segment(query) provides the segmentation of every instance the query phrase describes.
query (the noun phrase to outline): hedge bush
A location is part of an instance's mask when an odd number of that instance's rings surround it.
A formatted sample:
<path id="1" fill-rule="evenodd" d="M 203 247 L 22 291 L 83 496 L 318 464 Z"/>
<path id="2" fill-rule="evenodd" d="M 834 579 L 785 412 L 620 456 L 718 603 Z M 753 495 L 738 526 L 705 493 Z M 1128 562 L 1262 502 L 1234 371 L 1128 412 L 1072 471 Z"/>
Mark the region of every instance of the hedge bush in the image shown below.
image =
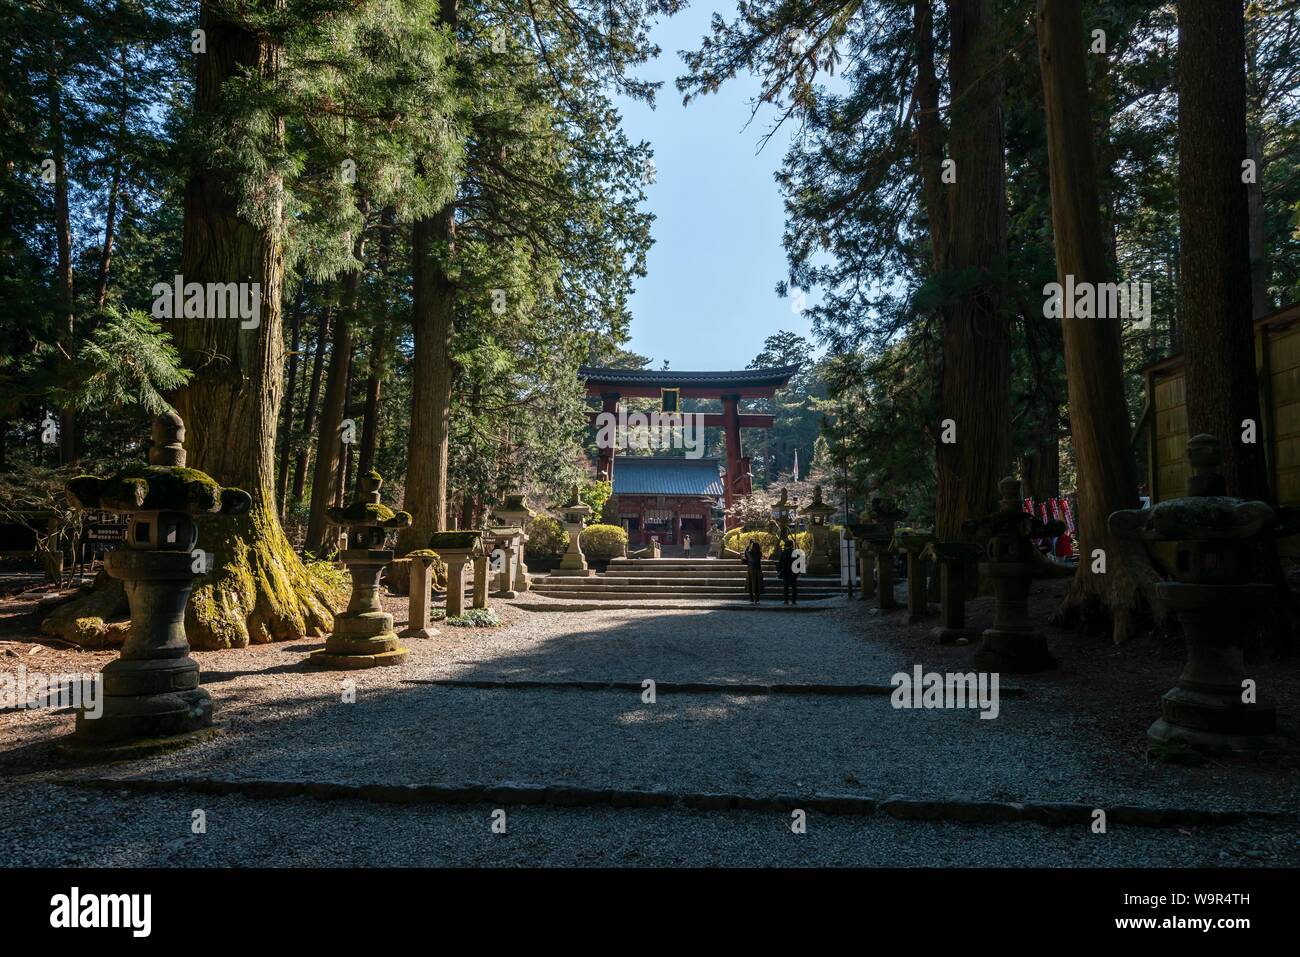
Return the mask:
<path id="1" fill-rule="evenodd" d="M 555 557 L 563 555 L 568 545 L 568 537 L 559 521 L 553 517 L 546 515 L 537 515 L 527 525 L 528 541 L 526 547 L 528 554 L 540 557 Z"/>
<path id="2" fill-rule="evenodd" d="M 758 541 L 765 559 L 775 557 L 779 544 L 779 539 L 774 533 L 763 531 L 744 531 L 740 529 L 733 529 L 724 535 L 724 547 L 733 551 L 743 554 L 749 547 L 752 541 Z"/>
<path id="3" fill-rule="evenodd" d="M 585 528 L 581 535 L 580 542 L 584 555 L 597 559 L 613 558 L 625 554 L 628 541 L 627 532 L 619 526 L 600 524 L 595 524 Z"/>

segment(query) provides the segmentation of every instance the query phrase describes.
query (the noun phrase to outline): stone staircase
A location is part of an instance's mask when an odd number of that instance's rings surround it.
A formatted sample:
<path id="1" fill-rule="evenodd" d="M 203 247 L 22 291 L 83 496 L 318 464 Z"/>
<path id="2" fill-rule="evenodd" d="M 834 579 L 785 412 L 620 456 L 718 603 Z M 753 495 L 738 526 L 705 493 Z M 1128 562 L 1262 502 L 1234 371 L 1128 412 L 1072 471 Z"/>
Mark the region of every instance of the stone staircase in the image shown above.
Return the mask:
<path id="1" fill-rule="evenodd" d="M 712 601 L 731 599 L 745 600 L 747 595 L 745 567 L 740 559 L 689 559 L 681 558 L 635 559 L 618 558 L 611 560 L 605 573 L 583 578 L 551 575 L 535 577 L 532 591 L 546 597 L 612 601 L 696 598 Z M 821 576 L 801 575 L 799 581 L 799 601 L 830 597 L 843 593 L 838 575 Z M 765 585 L 763 600 L 781 602 L 781 581 L 777 578 L 775 561 L 766 561 L 764 565 Z"/>

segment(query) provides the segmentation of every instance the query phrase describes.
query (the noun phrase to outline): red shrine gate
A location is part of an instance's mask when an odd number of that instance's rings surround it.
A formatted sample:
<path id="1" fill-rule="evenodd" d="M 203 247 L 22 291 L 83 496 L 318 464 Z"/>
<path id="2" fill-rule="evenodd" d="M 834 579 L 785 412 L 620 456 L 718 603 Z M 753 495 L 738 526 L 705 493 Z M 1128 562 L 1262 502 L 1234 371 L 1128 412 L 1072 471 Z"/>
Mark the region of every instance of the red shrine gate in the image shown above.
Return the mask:
<path id="1" fill-rule="evenodd" d="M 594 425 L 605 412 L 617 417 L 621 398 L 659 398 L 661 410 L 670 415 L 693 415 L 682 407 L 682 399 L 716 399 L 722 403 L 722 413 L 694 413 L 696 421 L 707 427 L 721 427 L 726 437 L 726 473 L 719 483 L 726 508 L 752 491 L 751 459 L 743 454 L 740 437 L 741 428 L 773 428 L 773 415 L 740 413 L 737 404 L 743 399 L 772 397 L 777 389 L 784 387 L 800 367 L 796 366 L 717 372 L 686 372 L 584 367 L 578 373 L 586 382 L 587 395 L 602 399 L 601 411 L 588 413 Z M 652 495 L 661 507 L 651 515 L 657 527 L 669 522 L 666 543 L 673 543 L 683 527 L 682 519 L 698 517 L 701 511 L 702 491 L 672 475 L 654 480 L 645 468 L 637 468 L 637 487 L 627 486 L 621 493 L 614 445 L 600 448 L 598 471 L 615 485 L 615 494 L 641 501 Z M 644 533 L 647 527 L 642 520 L 637 530 Z M 715 483 L 708 483 L 708 492 L 715 492 Z M 638 465 L 650 463 L 638 455 Z M 656 460 L 666 463 L 662 472 L 671 468 L 665 459 Z"/>

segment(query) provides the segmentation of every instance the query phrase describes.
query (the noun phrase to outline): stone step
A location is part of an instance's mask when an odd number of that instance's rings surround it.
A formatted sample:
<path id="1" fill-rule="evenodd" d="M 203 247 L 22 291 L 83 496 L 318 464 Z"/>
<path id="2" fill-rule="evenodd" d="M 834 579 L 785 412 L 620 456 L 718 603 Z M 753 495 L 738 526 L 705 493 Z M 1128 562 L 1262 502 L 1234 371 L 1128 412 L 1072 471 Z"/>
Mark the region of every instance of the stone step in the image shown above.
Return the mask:
<path id="1" fill-rule="evenodd" d="M 745 595 L 746 589 L 715 585 L 612 585 L 580 580 L 578 585 L 558 585 L 539 582 L 534 584 L 533 591 L 543 594 L 563 594 L 601 592 L 626 596 L 635 594 L 700 596 L 720 594 L 725 595 Z M 839 594 L 839 586 L 814 586 L 806 588 L 801 584 L 799 590 L 800 594 Z M 779 584 L 766 583 L 765 592 L 781 591 Z"/>
<path id="2" fill-rule="evenodd" d="M 662 594 L 647 594 L 643 592 L 622 593 L 595 589 L 568 589 L 561 591 L 550 591 L 533 589 L 541 596 L 554 599 L 581 599 L 585 601 L 608 601 L 613 602 L 640 599 L 645 599 L 647 607 L 658 607 L 653 604 L 653 600 L 668 600 L 677 595 L 685 598 L 714 600 L 729 599 L 735 601 L 743 601 L 747 599 L 744 592 L 722 591 L 693 592 L 686 596 L 679 592 L 670 592 Z M 805 594 L 801 587 L 799 595 L 800 602 L 823 600 L 835 597 L 838 593 L 822 592 Z M 779 589 L 767 589 L 762 596 L 763 601 L 781 601 L 782 597 Z"/>

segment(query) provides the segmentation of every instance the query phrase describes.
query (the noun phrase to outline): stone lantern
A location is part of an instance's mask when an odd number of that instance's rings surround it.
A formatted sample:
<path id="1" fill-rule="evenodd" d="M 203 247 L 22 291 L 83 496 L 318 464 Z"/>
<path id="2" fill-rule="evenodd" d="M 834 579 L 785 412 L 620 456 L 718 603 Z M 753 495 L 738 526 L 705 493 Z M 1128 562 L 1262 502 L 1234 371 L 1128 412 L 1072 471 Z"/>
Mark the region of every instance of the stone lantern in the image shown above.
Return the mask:
<path id="1" fill-rule="evenodd" d="M 88 475 L 71 478 L 65 490 L 74 507 L 129 515 L 125 545 L 107 554 L 104 565 L 108 575 L 121 580 L 130 606 L 131 627 L 119 657 L 102 671 L 103 710 L 97 719 L 78 711 L 73 736 L 61 747 L 75 756 L 131 757 L 190 742 L 212 724 L 212 703 L 209 694 L 199 687 L 199 666 L 190 656 L 183 620 L 194 580 L 204 567 L 197 551 L 196 515 L 240 515 L 249 511 L 251 498 L 244 490 L 221 487 L 204 472 L 186 467 L 185 427 L 176 412 L 160 414 L 153 423 L 148 465 L 132 465 L 109 479 Z"/>
<path id="2" fill-rule="evenodd" d="M 580 537 L 587 519 L 592 513 L 592 509 L 580 501 L 579 488 L 575 485 L 569 502 L 561 509 L 564 530 L 569 536 L 568 546 L 559 566 L 551 575 L 567 577 L 587 577 L 593 574 L 581 549 Z"/>
<path id="3" fill-rule="evenodd" d="M 347 547 L 337 556 L 351 574 L 352 590 L 346 610 L 335 617 L 333 633 L 327 638 L 325 647 L 308 656 L 311 663 L 337 669 L 357 669 L 400 664 L 409 654 L 393 631 L 393 616 L 383 611 L 379 602 L 380 581 L 384 570 L 394 559 L 394 551 L 384 548 L 387 530 L 408 527 L 412 522 L 410 514 L 404 511 L 395 512 L 380 502 L 381 475 L 373 469 L 357 481 L 357 496 L 350 505 L 326 509 L 327 522 L 347 530 Z"/>
<path id="4" fill-rule="evenodd" d="M 830 574 L 834 569 L 826 546 L 829 517 L 835 514 L 836 508 L 824 503 L 821 486 L 814 487 L 813 501 L 801 511 L 808 518 L 812 553 L 809 557 L 808 574 Z"/>
<path id="5" fill-rule="evenodd" d="M 963 531 L 984 542 L 983 560 L 978 566 L 980 575 L 991 580 L 995 595 L 995 619 L 992 627 L 983 632 L 983 640 L 975 656 L 976 666 L 984 670 L 1014 673 L 1029 673 L 1053 668 L 1057 665 L 1047 646 L 1046 637 L 1033 625 L 1028 613 L 1028 598 L 1033 578 L 1070 577 L 1076 572 L 1074 566 L 1055 562 L 1038 551 L 1030 539 L 1050 537 L 1064 530 L 1063 524 L 1056 521 L 1044 522 L 1024 511 L 1019 479 L 1007 477 L 999 482 L 1000 508 L 990 515 L 963 523 Z"/>
<path id="6" fill-rule="evenodd" d="M 525 550 L 528 539 L 526 528 L 528 522 L 535 514 L 529 509 L 522 494 L 511 494 L 506 496 L 504 505 L 493 509 L 494 516 L 506 526 L 517 527 L 519 531 L 515 557 L 515 567 L 511 579 L 511 590 L 520 593 L 531 589 L 531 580 L 525 557 Z"/>
<path id="7" fill-rule="evenodd" d="M 447 584 L 445 613 L 447 618 L 461 617 L 464 613 L 464 599 L 465 571 L 468 561 L 484 556 L 481 531 L 474 530 L 435 532 L 431 534 L 429 546 L 447 565 Z"/>
<path id="8" fill-rule="evenodd" d="M 908 623 L 915 623 L 929 616 L 929 611 L 926 569 L 927 558 L 924 552 L 938 540 L 932 530 L 906 527 L 895 529 L 890 551 L 906 554 L 908 589 Z"/>
<path id="9" fill-rule="evenodd" d="M 778 529 L 778 538 L 783 544 L 789 537 L 789 530 L 798 509 L 797 503 L 788 501 L 788 489 L 782 488 L 779 499 L 772 507 L 770 513 Z"/>
<path id="10" fill-rule="evenodd" d="M 1266 503 L 1226 496 L 1226 483 L 1219 471 L 1221 456 L 1218 439 L 1201 433 L 1188 442 L 1188 461 L 1192 468 L 1185 497 L 1161 502 L 1151 508 L 1115 511 L 1109 518 L 1109 530 L 1118 537 L 1177 543 L 1174 580 L 1155 584 L 1157 598 L 1176 614 L 1185 631 L 1187 662 L 1177 684 L 1161 699 L 1161 717 L 1149 728 L 1148 735 L 1158 741 L 1172 741 L 1215 752 L 1266 750 L 1281 747 L 1274 708 L 1258 703 L 1246 674 L 1239 638 L 1254 615 L 1274 599 L 1274 587 L 1251 580 L 1262 572 L 1264 549 L 1270 548 L 1279 518 Z"/>
<path id="11" fill-rule="evenodd" d="M 965 625 L 965 603 L 970 591 L 969 585 L 977 585 L 977 581 L 968 582 L 968 570 L 973 573 L 981 551 L 978 545 L 962 542 L 942 542 L 935 540 L 925 550 L 922 557 L 936 562 L 940 570 L 940 599 L 941 625 L 933 630 L 933 636 L 944 644 L 966 644 L 970 638 Z"/>
<path id="12" fill-rule="evenodd" d="M 863 599 L 867 598 L 872 592 L 872 577 L 870 573 L 870 561 L 874 559 L 878 592 L 878 607 L 882 612 L 899 608 L 894 597 L 894 569 L 892 551 L 895 524 L 907 517 L 908 511 L 896 507 L 892 500 L 877 498 L 872 500 L 868 515 L 870 521 L 856 526 L 855 531 L 861 543 L 864 564 L 863 585 Z"/>

